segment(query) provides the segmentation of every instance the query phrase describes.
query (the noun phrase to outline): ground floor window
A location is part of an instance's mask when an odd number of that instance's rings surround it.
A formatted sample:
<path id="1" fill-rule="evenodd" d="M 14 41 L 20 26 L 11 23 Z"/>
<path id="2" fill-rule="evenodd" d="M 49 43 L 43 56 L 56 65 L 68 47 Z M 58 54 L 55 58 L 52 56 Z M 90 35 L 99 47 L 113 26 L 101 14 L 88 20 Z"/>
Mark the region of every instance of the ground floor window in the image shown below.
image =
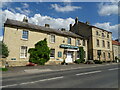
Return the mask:
<path id="1" fill-rule="evenodd" d="M 21 46 L 20 54 L 20 58 L 26 58 L 27 56 L 27 46 Z"/>
<path id="2" fill-rule="evenodd" d="M 51 49 L 50 56 L 50 58 L 55 58 L 55 49 Z"/>
<path id="3" fill-rule="evenodd" d="M 80 53 L 81 52 L 77 51 L 77 58 L 80 58 Z"/>
<path id="4" fill-rule="evenodd" d="M 103 57 L 105 60 L 105 52 L 103 52 Z"/>
<path id="5" fill-rule="evenodd" d="M 108 53 L 108 58 L 110 58 L 110 53 Z"/>
<path id="6" fill-rule="evenodd" d="M 59 51 L 58 53 L 58 57 L 62 57 L 62 52 Z"/>

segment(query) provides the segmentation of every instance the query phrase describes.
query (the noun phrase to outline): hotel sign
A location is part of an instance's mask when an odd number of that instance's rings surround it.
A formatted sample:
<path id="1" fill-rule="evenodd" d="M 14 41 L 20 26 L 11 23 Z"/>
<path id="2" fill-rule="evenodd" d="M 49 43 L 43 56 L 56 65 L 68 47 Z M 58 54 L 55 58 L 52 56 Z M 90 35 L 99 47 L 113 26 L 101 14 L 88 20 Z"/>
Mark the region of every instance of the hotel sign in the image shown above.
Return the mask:
<path id="1" fill-rule="evenodd" d="M 69 45 L 62 44 L 61 43 L 60 48 L 65 48 L 74 49 L 78 49 L 80 47 Z"/>

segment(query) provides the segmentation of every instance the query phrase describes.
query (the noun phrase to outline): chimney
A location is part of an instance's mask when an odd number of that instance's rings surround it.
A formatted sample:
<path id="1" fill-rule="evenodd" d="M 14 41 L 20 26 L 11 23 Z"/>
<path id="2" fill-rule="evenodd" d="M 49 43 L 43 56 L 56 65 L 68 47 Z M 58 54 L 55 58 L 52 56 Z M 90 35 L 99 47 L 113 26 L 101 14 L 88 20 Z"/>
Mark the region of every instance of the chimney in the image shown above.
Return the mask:
<path id="1" fill-rule="evenodd" d="M 89 25 L 91 23 L 88 21 L 86 21 L 86 24 Z"/>
<path id="2" fill-rule="evenodd" d="M 23 20 L 23 22 L 27 22 L 28 24 L 28 20 L 27 17 L 24 17 Z"/>
<path id="3" fill-rule="evenodd" d="M 76 17 L 75 22 L 77 25 L 78 21 L 78 17 Z"/>
<path id="4" fill-rule="evenodd" d="M 51 26 L 49 24 L 45 24 L 45 27 L 48 28 Z"/>
<path id="5" fill-rule="evenodd" d="M 66 31 L 66 29 L 65 28 L 61 28 L 61 31 Z"/>
<path id="6" fill-rule="evenodd" d="M 70 32 L 72 29 L 72 24 L 70 24 Z"/>

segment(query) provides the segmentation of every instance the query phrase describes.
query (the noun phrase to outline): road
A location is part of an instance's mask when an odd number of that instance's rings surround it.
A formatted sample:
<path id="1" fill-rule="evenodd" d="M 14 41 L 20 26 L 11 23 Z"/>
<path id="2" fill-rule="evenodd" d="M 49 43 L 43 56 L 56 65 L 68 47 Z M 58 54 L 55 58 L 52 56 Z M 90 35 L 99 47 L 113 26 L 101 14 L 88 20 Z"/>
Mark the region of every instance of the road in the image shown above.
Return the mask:
<path id="1" fill-rule="evenodd" d="M 118 65 L 108 65 L 106 66 L 93 67 L 87 68 L 75 69 L 71 70 L 59 71 L 50 72 L 42 73 L 36 73 L 32 75 L 24 75 L 17 77 L 19 76 L 9 77 L 3 78 L 2 84 L 2 88 L 118 88 L 118 69 L 119 71 Z"/>

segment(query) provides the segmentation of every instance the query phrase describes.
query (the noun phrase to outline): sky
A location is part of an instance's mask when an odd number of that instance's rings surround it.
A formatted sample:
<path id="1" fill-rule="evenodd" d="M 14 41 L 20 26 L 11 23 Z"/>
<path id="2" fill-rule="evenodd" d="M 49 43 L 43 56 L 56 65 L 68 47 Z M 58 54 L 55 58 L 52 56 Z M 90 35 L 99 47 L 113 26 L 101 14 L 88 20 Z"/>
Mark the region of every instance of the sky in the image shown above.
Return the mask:
<path id="1" fill-rule="evenodd" d="M 3 26 L 7 18 L 17 20 L 22 21 L 25 16 L 28 18 L 29 22 L 30 23 L 38 25 L 43 26 L 46 24 L 50 24 L 50 27 L 58 30 L 59 29 L 64 28 L 67 30 L 69 30 L 69 24 L 74 24 L 75 22 L 75 18 L 78 17 L 79 21 L 84 22 L 89 21 L 91 25 L 98 26 L 96 27 L 102 28 L 111 32 L 112 32 L 112 37 L 113 39 L 117 39 L 118 37 L 118 3 L 116 2 L 3 2 L 2 4 L 2 8 L 0 11 L 1 14 L 2 12 L 2 17 L 0 17 L 0 19 L 2 22 L 0 24 Z M 0 27 L 0 40 L 2 40 L 3 36 L 3 27 Z"/>

